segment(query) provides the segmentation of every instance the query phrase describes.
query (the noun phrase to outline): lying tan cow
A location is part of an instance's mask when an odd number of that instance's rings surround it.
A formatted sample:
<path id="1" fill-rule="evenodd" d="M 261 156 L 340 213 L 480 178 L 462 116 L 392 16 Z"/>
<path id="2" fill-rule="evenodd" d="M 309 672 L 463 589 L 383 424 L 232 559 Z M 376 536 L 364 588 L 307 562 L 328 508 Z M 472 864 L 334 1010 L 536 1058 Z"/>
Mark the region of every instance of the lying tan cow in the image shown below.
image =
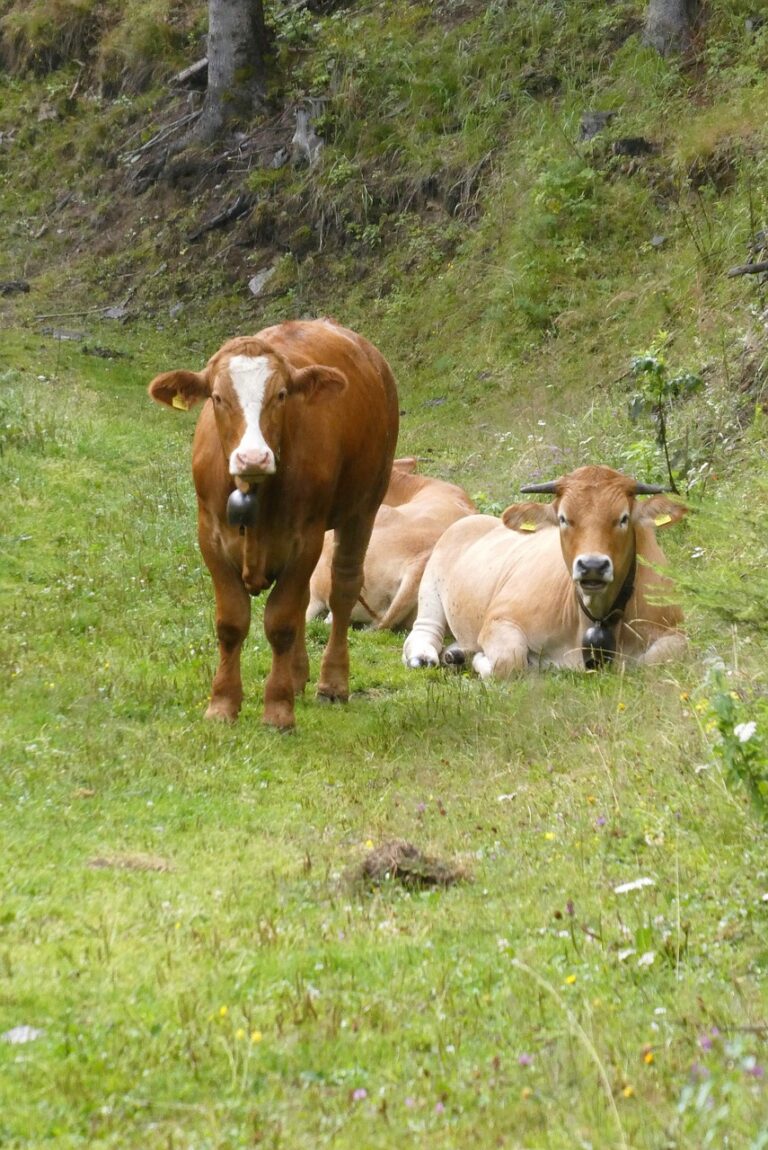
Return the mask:
<path id="1" fill-rule="evenodd" d="M 474 670 L 482 677 L 505 677 L 531 664 L 593 668 L 615 656 L 651 664 L 678 656 L 685 649 L 680 610 L 669 602 L 670 580 L 656 569 L 666 561 L 655 537 L 655 529 L 679 521 L 685 509 L 659 493 L 661 489 L 640 484 L 607 467 L 585 466 L 551 483 L 522 489 L 555 494 L 552 503 L 525 503 L 509 506 L 500 520 L 484 514 L 465 518 L 448 529 L 436 546 L 424 572 L 419 596 L 417 619 L 404 644 L 403 660 L 410 667 L 429 666 L 471 658 Z M 443 653 L 446 632 L 455 636 L 456 644 Z M 654 494 L 649 501 L 638 500 L 639 494 Z"/>
<path id="2" fill-rule="evenodd" d="M 214 583 L 220 656 L 207 717 L 234 720 L 243 700 L 239 654 L 250 625 L 250 597 L 272 587 L 264 611 L 264 629 L 272 650 L 272 668 L 264 690 L 264 722 L 281 729 L 294 727 L 294 694 L 303 690 L 309 675 L 304 618 L 309 598 L 309 580 L 321 552 L 326 529 L 333 529 L 336 539 L 329 599 L 334 618 L 317 685 L 317 696 L 344 701 L 348 698 L 348 623 L 362 586 L 363 560 L 377 510 L 388 485 L 398 430 L 398 403 L 394 379 L 386 361 L 366 339 L 328 320 L 287 322 L 226 343 L 200 372 L 174 371 L 157 376 L 148 387 L 151 397 L 161 403 L 183 409 L 204 402 L 194 437 L 192 468 L 197 495 L 199 544 Z"/>
<path id="3" fill-rule="evenodd" d="M 415 474 L 417 462 L 413 456 L 395 460 L 388 488 L 375 519 L 374 528 L 365 558 L 362 594 L 352 613 L 352 621 L 373 624 L 375 629 L 409 626 L 415 617 L 418 589 L 425 566 L 435 544 L 447 527 L 458 519 L 476 511 L 474 504 L 459 486 L 428 476 Z M 319 563 L 310 581 L 310 602 L 307 614 L 308 621 L 329 610 L 333 547 L 333 533 L 328 531 Z"/>

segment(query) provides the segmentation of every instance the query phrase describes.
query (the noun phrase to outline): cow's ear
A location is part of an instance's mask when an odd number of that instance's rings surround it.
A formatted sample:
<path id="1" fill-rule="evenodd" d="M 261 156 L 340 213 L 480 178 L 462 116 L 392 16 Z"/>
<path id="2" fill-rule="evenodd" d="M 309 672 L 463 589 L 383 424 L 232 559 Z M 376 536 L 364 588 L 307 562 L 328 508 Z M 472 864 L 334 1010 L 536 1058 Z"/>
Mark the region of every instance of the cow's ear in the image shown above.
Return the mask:
<path id="1" fill-rule="evenodd" d="M 342 372 L 334 368 L 322 365 L 313 365 L 292 371 L 288 389 L 289 394 L 301 394 L 309 401 L 342 393 L 348 386 L 347 378 Z"/>
<path id="2" fill-rule="evenodd" d="M 556 514 L 552 503 L 525 502 L 509 506 L 502 514 L 502 520 L 505 526 L 511 530 L 525 534 L 535 532 L 546 526 L 551 526 L 557 522 Z"/>
<path id="3" fill-rule="evenodd" d="M 685 505 L 673 501 L 664 495 L 656 495 L 645 501 L 638 500 L 635 505 L 634 516 L 638 522 L 652 523 L 657 529 L 672 525 L 680 521 L 688 510 Z"/>
<path id="4" fill-rule="evenodd" d="M 149 394 L 156 402 L 182 410 L 186 410 L 195 404 L 209 398 L 212 393 L 206 372 L 172 371 L 157 376 L 150 384 L 148 390 Z"/>

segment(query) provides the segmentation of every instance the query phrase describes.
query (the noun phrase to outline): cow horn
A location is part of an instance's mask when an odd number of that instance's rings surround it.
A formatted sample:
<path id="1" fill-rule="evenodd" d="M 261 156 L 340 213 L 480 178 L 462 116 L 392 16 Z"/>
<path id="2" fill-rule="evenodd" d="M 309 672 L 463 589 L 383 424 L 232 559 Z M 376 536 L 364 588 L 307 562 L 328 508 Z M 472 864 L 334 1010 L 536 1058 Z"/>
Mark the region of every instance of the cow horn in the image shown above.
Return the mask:
<path id="1" fill-rule="evenodd" d="M 636 485 L 635 494 L 645 494 L 650 495 L 662 493 L 670 489 L 663 486 L 637 482 Z"/>
<path id="2" fill-rule="evenodd" d="M 542 484 L 525 485 L 520 488 L 521 492 L 528 493 L 557 493 L 558 481 L 550 481 Z"/>

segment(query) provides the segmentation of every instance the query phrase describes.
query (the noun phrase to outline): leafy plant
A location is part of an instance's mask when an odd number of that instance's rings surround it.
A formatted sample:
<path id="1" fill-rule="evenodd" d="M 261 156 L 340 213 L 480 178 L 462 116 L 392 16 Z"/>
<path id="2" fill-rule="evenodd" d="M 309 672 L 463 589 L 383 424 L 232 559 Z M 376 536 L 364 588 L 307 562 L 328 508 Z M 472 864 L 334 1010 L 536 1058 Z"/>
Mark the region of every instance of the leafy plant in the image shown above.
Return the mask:
<path id="1" fill-rule="evenodd" d="M 714 752 L 725 768 L 725 778 L 728 785 L 745 789 L 755 810 L 763 820 L 768 821 L 768 747 L 765 740 L 766 719 L 768 719 L 768 705 L 764 699 L 761 705 L 748 712 L 737 693 L 732 691 L 720 673 L 715 680 L 717 688 L 711 700 L 713 718 L 720 739 L 714 746 Z M 755 713 L 757 718 L 749 717 Z"/>
<path id="2" fill-rule="evenodd" d="M 668 419 L 671 408 L 677 401 L 692 396 L 703 389 L 702 377 L 690 371 L 682 371 L 670 377 L 662 349 L 668 337 L 666 332 L 661 332 L 650 351 L 634 358 L 631 365 L 632 373 L 640 385 L 629 401 L 629 416 L 633 423 L 648 415 L 654 425 L 656 442 L 663 452 L 671 490 L 677 494 L 678 490 L 676 479 L 685 474 L 686 467 L 674 467 L 668 433 Z"/>

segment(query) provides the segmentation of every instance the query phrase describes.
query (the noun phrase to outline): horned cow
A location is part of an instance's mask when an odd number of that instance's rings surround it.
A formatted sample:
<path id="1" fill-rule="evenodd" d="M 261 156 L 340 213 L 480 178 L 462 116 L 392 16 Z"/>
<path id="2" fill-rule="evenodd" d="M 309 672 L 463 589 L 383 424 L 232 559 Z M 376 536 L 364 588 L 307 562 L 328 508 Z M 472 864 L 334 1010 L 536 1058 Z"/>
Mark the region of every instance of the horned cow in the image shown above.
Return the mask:
<path id="1" fill-rule="evenodd" d="M 398 400 L 392 372 L 380 352 L 362 337 L 330 320 L 290 321 L 226 342 L 201 371 L 170 371 L 155 377 L 148 391 L 157 402 L 182 409 L 203 402 L 194 437 L 192 467 L 197 496 L 199 545 L 214 583 L 219 660 L 206 717 L 235 720 L 243 699 L 240 663 L 241 648 L 250 626 L 251 597 L 271 587 L 264 611 L 264 629 L 272 650 L 272 667 L 264 688 L 264 723 L 284 730 L 295 725 L 294 700 L 310 677 L 305 637 L 305 614 L 309 598 L 309 580 L 321 552 L 326 529 L 334 531 L 330 598 L 333 620 L 316 691 L 322 699 L 346 701 L 349 691 L 348 624 L 362 584 L 363 560 L 377 510 L 388 486 L 398 429 Z"/>
<path id="2" fill-rule="evenodd" d="M 435 548 L 422 577 L 416 621 L 404 644 L 403 659 L 408 667 L 430 666 L 471 657 L 474 670 L 482 677 L 505 677 L 532 664 L 592 668 L 615 657 L 651 664 L 679 656 L 685 648 L 681 610 L 670 601 L 670 579 L 657 569 L 666 562 L 654 530 L 678 522 L 686 509 L 661 494 L 662 488 L 642 484 L 607 467 L 588 465 L 547 484 L 524 487 L 524 491 L 554 494 L 552 503 L 527 502 L 509 506 L 500 520 L 483 514 L 462 519 L 447 530 Z M 448 631 L 456 638 L 455 647 L 443 648 Z M 636 498 L 643 493 L 654 496 L 646 501 Z"/>

